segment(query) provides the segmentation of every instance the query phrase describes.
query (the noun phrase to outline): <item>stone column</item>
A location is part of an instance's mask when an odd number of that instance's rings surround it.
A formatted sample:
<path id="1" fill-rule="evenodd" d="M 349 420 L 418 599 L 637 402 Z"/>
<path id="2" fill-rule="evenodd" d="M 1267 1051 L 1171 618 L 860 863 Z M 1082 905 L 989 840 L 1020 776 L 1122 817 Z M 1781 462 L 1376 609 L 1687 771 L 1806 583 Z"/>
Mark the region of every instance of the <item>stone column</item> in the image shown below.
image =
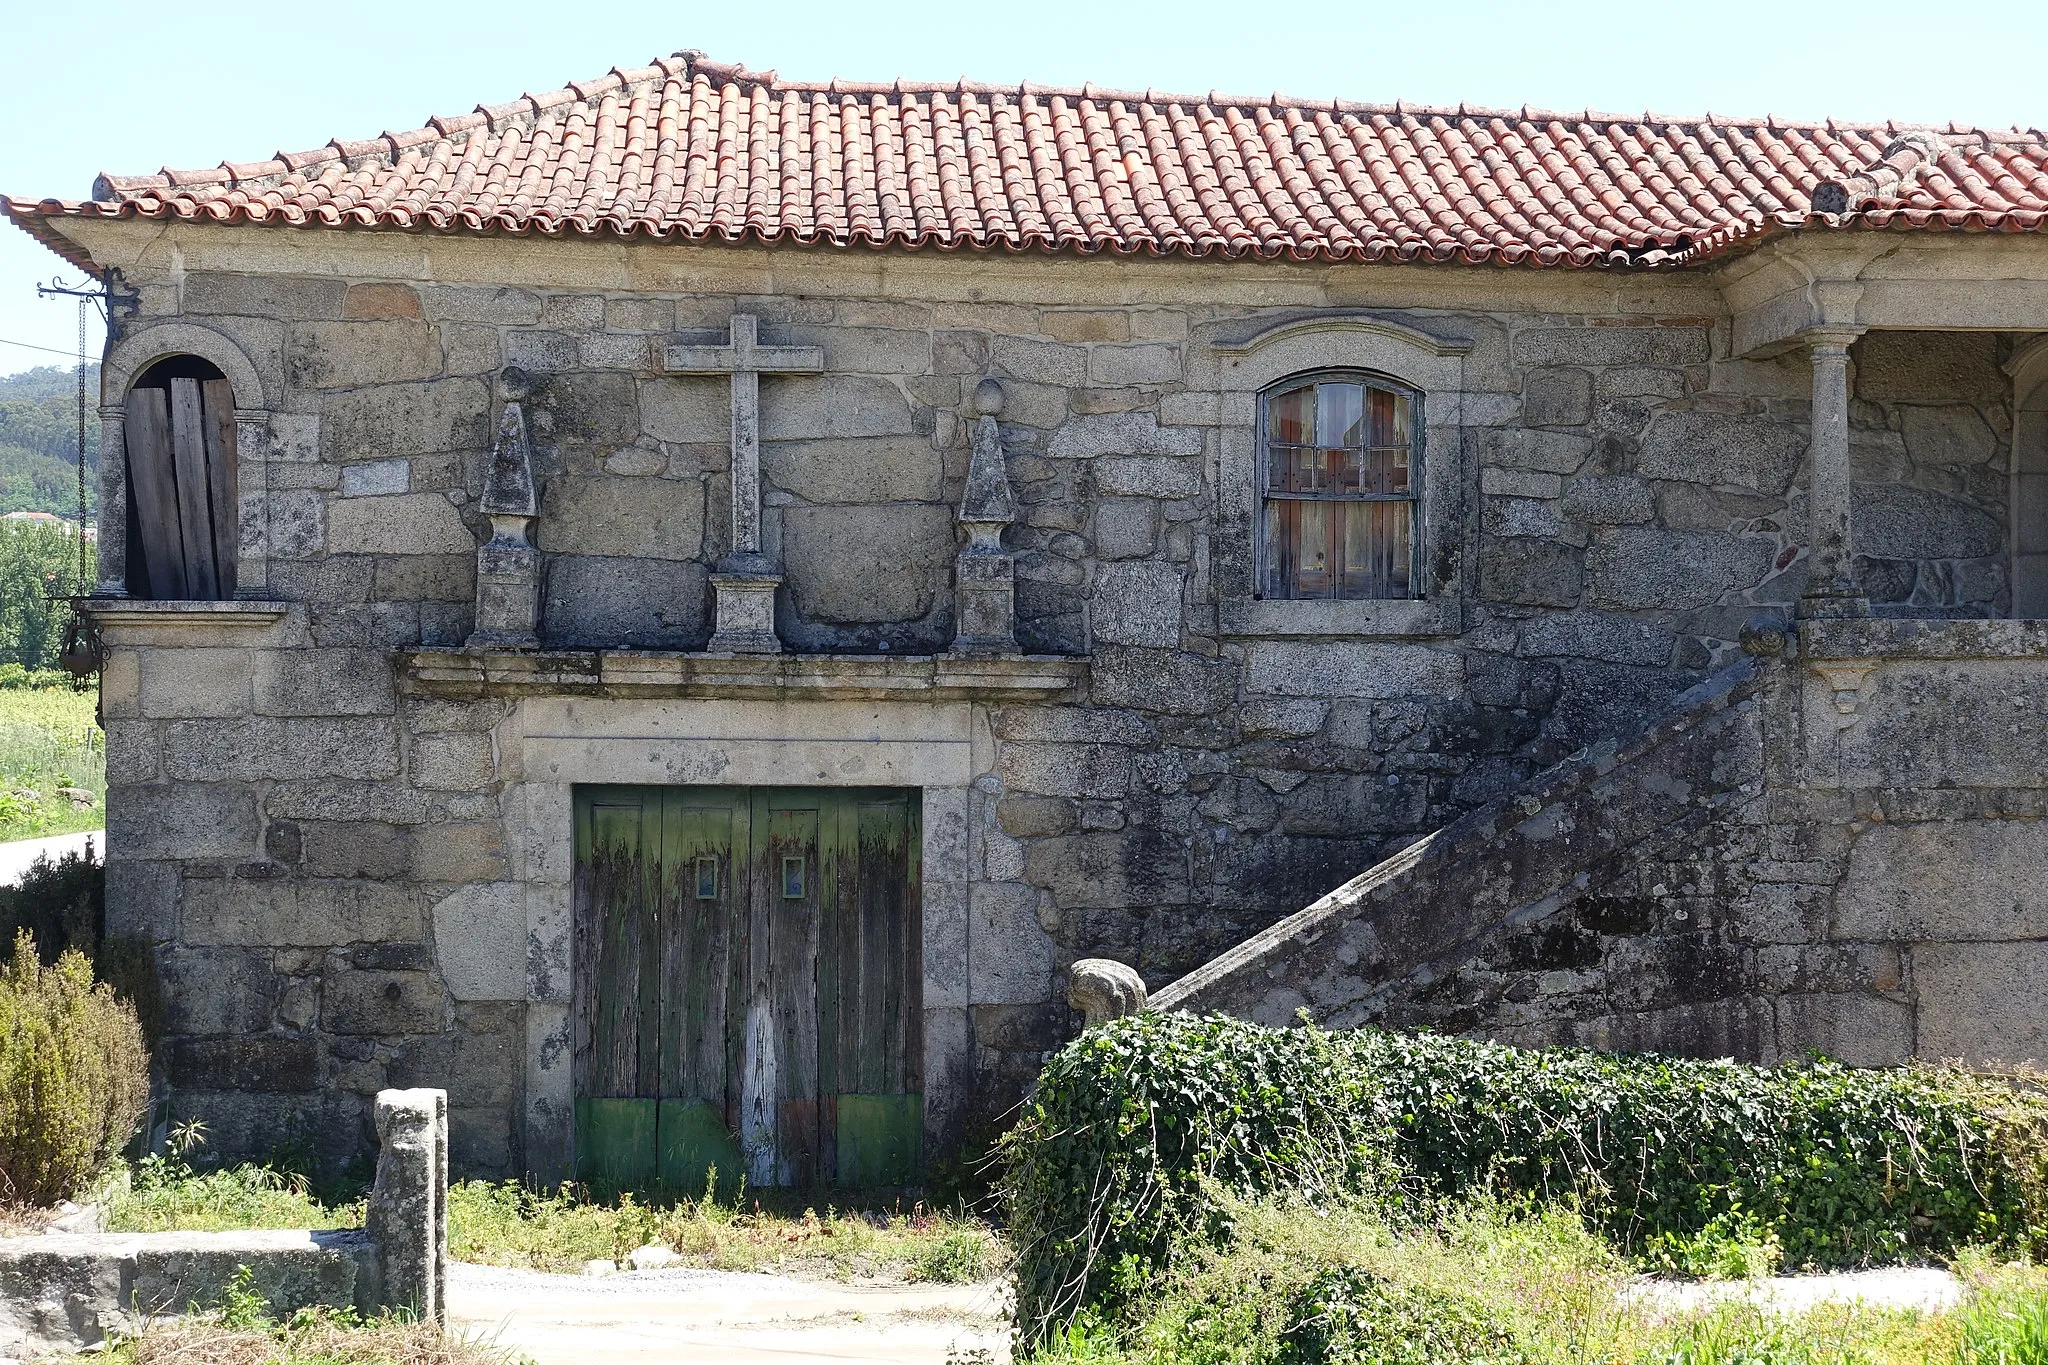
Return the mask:
<path id="1" fill-rule="evenodd" d="M 978 417 L 972 440 L 972 453 L 958 520 L 969 539 L 956 558 L 955 636 L 951 652 L 982 655 L 1018 653 L 1015 635 L 1014 556 L 1004 550 L 1000 537 L 1017 515 L 1015 496 L 1007 477 L 996 418 L 1005 399 L 999 382 L 986 377 L 975 389 L 974 402 Z"/>
<path id="2" fill-rule="evenodd" d="M 1812 368 L 1811 439 L 1809 449 L 1809 534 L 1808 582 L 1798 611 L 1807 618 L 1842 618 L 1868 615 L 1869 605 L 1855 576 L 1852 519 L 1848 421 L 1849 401 L 1848 348 L 1860 333 L 1852 330 L 1807 332 Z"/>
<path id="3" fill-rule="evenodd" d="M 381 1283 L 380 1300 L 385 1306 L 417 1313 L 421 1320 L 446 1323 L 447 1092 L 436 1089 L 389 1090 L 378 1093 L 373 1117 L 381 1151 L 366 1211 L 365 1230 L 374 1242 Z"/>
<path id="4" fill-rule="evenodd" d="M 470 648 L 538 648 L 539 554 L 531 539 L 531 527 L 537 516 L 537 496 L 533 477 L 530 444 L 520 403 L 505 403 L 480 508 L 491 521 L 492 537 L 478 550 L 474 631 L 466 642 Z"/>

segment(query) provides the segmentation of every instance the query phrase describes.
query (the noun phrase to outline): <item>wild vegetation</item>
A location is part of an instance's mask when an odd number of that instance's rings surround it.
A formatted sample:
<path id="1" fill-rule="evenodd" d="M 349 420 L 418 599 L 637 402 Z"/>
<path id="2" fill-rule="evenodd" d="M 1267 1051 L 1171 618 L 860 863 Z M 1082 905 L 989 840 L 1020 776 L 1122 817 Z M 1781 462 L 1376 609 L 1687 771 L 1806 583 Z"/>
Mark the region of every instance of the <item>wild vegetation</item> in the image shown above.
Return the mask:
<path id="1" fill-rule="evenodd" d="M 105 821 L 106 759 L 104 738 L 96 720 L 97 693 L 75 691 L 67 684 L 37 687 L 7 687 L 7 665 L 0 663 L 0 841 L 34 838 L 101 828 Z"/>
<path id="2" fill-rule="evenodd" d="M 15 936 L 12 959 L 0 970 L 0 1201 L 45 1206 L 80 1194 L 102 1175 L 133 1135 L 148 1097 L 147 1057 L 135 1010 L 104 984 L 96 984 L 84 955 L 65 951 L 51 967 L 43 965 L 28 934 Z"/>
<path id="3" fill-rule="evenodd" d="M 2048 1104 L 2038 1093 L 1964 1073 L 1924 1068 L 1861 1072 L 1822 1061 L 1776 1068 L 1564 1049 L 1537 1051 L 1428 1035 L 1265 1028 L 1220 1016 L 1143 1015 L 1090 1031 L 1053 1058 L 1009 1143 L 1008 1209 L 1018 1262 L 1018 1323 L 1028 1343 L 1090 1316 L 1126 1323 L 1159 1285 L 1234 1242 L 1233 1201 L 1283 1197 L 1309 1208 L 1370 1207 L 1393 1228 L 1449 1202 L 1479 1196 L 1530 1199 L 1572 1208 L 1619 1256 L 1685 1271 L 1770 1252 L 1794 1268 L 1882 1264 L 1989 1246 L 2017 1255 L 2041 1249 L 2048 1230 Z"/>

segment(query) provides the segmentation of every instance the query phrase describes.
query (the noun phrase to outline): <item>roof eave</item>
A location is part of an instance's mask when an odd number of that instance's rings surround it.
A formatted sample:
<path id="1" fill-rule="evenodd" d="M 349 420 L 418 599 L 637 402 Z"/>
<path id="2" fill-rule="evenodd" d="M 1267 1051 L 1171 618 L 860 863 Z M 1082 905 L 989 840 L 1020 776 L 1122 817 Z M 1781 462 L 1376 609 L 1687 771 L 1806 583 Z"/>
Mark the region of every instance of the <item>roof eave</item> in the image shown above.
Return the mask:
<path id="1" fill-rule="evenodd" d="M 17 227 L 35 239 L 62 259 L 96 279 L 104 279 L 104 267 L 94 260 L 85 247 L 56 228 L 55 220 L 64 215 L 47 210 L 44 201 L 24 201 L 0 194 L 0 212 Z"/>

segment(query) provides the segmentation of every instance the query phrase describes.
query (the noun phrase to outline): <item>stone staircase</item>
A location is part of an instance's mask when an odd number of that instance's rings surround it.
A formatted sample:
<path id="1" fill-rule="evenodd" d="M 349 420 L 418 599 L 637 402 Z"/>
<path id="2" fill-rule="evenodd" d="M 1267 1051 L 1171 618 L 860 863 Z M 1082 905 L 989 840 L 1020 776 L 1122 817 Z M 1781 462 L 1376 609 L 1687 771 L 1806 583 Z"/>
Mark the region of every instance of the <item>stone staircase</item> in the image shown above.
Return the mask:
<path id="1" fill-rule="evenodd" d="M 1696 845 L 1726 811 L 1757 796 L 1765 786 L 1767 683 L 1776 664 L 1745 657 L 1680 697 L 1672 711 L 1633 738 L 1583 749 L 1502 799 L 1432 834 L 1152 995 L 1151 1008 L 1224 1013 L 1284 1025 L 1303 1011 L 1332 1028 L 1379 1022 L 1428 1025 L 1530 1041 L 1581 1041 L 1733 1053 L 1771 1051 L 1769 1042 L 1692 1022 L 1681 1037 L 1589 1037 L 1577 1025 L 1615 1011 L 1616 974 L 1640 972 L 1646 1011 L 1671 994 L 1669 953 L 1616 954 L 1602 938 L 1665 938 L 1696 958 L 1697 934 L 1662 885 L 1642 889 L 1667 894 L 1656 907 L 1614 893 L 1617 885 L 1676 846 Z M 1588 898 L 1600 900 L 1609 922 L 1583 923 Z"/>

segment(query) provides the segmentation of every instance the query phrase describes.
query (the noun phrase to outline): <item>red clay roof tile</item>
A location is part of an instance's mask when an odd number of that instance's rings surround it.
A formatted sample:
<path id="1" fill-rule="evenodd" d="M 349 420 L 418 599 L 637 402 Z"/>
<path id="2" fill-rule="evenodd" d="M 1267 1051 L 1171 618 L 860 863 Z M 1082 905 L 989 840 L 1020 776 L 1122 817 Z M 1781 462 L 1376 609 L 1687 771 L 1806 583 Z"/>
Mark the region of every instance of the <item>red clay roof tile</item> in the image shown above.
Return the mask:
<path id="1" fill-rule="evenodd" d="M 2039 130 L 1912 129 L 1897 126 L 1475 109 L 1107 90 L 868 82 L 790 83 L 691 53 L 398 131 L 259 161 L 136 177 L 101 176 L 91 200 L 0 200 L 11 219 L 83 266 L 91 263 L 46 220 L 70 217 L 134 217 L 303 226 L 918 248 L 1629 267 L 1681 266 L 1794 226 L 1848 226 L 2040 231 L 2048 205 L 2048 143 Z"/>

